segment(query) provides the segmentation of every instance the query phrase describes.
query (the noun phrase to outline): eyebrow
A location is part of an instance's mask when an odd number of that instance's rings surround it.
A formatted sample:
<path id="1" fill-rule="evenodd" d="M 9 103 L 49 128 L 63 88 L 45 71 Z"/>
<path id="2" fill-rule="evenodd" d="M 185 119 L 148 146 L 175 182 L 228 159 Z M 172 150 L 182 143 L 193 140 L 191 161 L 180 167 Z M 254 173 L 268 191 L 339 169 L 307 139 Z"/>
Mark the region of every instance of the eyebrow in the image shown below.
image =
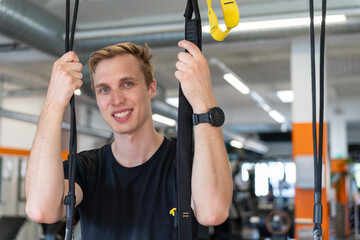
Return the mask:
<path id="1" fill-rule="evenodd" d="M 126 76 L 118 80 L 120 83 L 128 80 L 138 81 L 137 79 L 131 76 Z M 106 83 L 98 83 L 100 84 L 96 84 L 95 87 L 95 88 L 99 88 L 101 87 L 109 85 Z"/>
<path id="2" fill-rule="evenodd" d="M 98 83 L 100 84 L 96 84 L 95 87 L 96 88 L 98 88 L 108 85 L 104 83 Z"/>

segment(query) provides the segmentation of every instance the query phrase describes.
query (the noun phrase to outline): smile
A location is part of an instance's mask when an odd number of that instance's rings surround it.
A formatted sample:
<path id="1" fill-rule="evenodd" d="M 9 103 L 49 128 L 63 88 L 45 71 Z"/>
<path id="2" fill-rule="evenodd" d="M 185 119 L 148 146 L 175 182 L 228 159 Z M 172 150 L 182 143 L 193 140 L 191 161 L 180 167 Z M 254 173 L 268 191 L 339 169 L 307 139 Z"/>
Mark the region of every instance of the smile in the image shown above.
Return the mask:
<path id="1" fill-rule="evenodd" d="M 119 118 L 124 118 L 129 115 L 132 111 L 133 110 L 129 110 L 127 111 L 116 113 L 112 116 Z"/>

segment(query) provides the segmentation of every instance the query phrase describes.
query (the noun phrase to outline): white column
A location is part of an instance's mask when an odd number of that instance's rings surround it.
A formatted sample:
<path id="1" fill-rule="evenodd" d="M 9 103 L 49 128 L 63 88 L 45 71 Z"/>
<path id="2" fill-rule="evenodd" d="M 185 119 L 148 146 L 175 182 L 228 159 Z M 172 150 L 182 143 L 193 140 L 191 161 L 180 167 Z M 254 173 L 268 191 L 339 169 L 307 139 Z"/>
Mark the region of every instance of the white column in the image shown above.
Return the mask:
<path id="1" fill-rule="evenodd" d="M 291 48 L 291 83 L 292 89 L 294 93 L 295 98 L 292 104 L 292 122 L 305 123 L 312 122 L 312 97 L 311 74 L 311 63 L 310 46 L 310 42 L 309 38 L 297 38 L 292 41 Z M 319 53 L 319 44 L 315 44 L 315 57 L 316 79 L 317 84 L 316 87 L 317 103 L 316 101 L 317 112 L 319 111 L 319 65 L 320 58 Z M 324 113 L 324 122 L 326 122 L 326 104 L 327 106 L 326 97 L 326 69 L 325 72 L 324 106 L 325 106 Z M 317 43 L 320 41 L 316 38 L 315 42 Z M 317 122 L 318 120 L 319 113 L 317 113 Z"/>
<path id="2" fill-rule="evenodd" d="M 329 126 L 330 144 L 330 155 L 331 159 L 346 158 L 348 157 L 348 150 L 347 131 L 346 120 L 343 113 L 338 109 L 334 109 L 334 113 L 331 118 Z"/>
<path id="3" fill-rule="evenodd" d="M 291 46 L 291 85 L 294 92 L 294 101 L 292 104 L 292 123 L 304 123 L 311 122 L 311 111 L 312 107 L 311 98 L 311 74 L 310 51 L 310 42 L 308 38 L 299 38 L 293 40 Z"/>
<path id="4" fill-rule="evenodd" d="M 295 233 L 298 238 L 300 233 L 304 233 L 312 227 L 313 209 L 312 201 L 314 192 L 314 171 L 312 125 L 312 96 L 311 65 L 310 42 L 309 37 L 294 39 L 291 44 L 291 85 L 294 92 L 294 101 L 292 104 L 292 115 L 293 131 L 292 140 L 294 161 L 296 165 L 296 181 L 294 205 L 295 207 Z M 329 226 L 328 201 L 329 199 L 328 194 L 330 187 L 330 174 L 328 156 L 326 149 L 323 153 L 322 187 L 323 189 L 322 201 L 323 207 L 323 222 L 322 226 L 324 235 L 324 239 L 329 239 Z M 319 61 L 319 48 L 317 47 L 315 53 L 316 63 L 316 77 L 318 83 L 319 77 L 319 73 L 318 69 Z M 325 124 L 324 132 L 324 136 L 326 136 L 327 129 Z M 327 146 L 327 139 L 324 139 L 324 146 Z M 317 93 L 320 88 L 317 86 Z M 317 108 L 320 106 L 317 101 Z M 316 98 L 319 99 L 319 93 Z M 325 117 L 323 122 L 326 123 Z M 326 100 L 324 105 L 326 107 Z"/>

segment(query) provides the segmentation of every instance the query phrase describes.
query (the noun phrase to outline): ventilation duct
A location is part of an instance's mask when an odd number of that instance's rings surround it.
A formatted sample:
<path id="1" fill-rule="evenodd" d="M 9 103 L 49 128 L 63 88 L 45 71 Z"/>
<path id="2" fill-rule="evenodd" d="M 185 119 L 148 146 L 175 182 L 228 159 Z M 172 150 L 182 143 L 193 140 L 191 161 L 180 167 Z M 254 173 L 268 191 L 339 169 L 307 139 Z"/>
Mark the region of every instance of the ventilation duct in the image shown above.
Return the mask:
<path id="1" fill-rule="evenodd" d="M 8 37 L 52 55 L 57 56 L 61 55 L 64 51 L 64 41 L 62 36 L 63 34 L 64 24 L 62 20 L 53 15 L 30 2 L 23 0 L 2 0 L 0 3 L 0 33 L 1 33 Z"/>
<path id="2" fill-rule="evenodd" d="M 0 3 L 0 34 L 4 34 L 8 37 L 54 56 L 58 56 L 63 53 L 64 43 L 63 35 L 64 33 L 64 21 L 31 2 L 24 0 L 2 0 Z M 179 29 L 179 24 L 172 24 L 173 29 L 166 27 L 166 24 L 162 25 L 163 32 L 159 32 L 159 26 L 148 27 L 146 30 L 147 34 L 138 33 L 133 35 L 123 36 L 98 36 L 101 34 L 86 34 L 87 38 L 80 38 L 76 40 L 74 50 L 81 55 L 80 58 L 87 58 L 91 52 L 102 47 L 121 42 L 128 42 L 141 43 L 146 42 L 152 47 L 176 46 L 178 41 L 184 38 L 184 33 L 183 29 Z M 308 34 L 309 30 L 307 25 L 295 27 L 285 27 L 277 29 L 272 29 L 252 30 L 237 32 L 232 32 L 224 42 L 259 40 L 264 39 L 288 38 L 300 35 Z M 356 33 L 360 32 L 360 18 L 357 14 L 352 16 L 347 16 L 347 22 L 327 24 L 327 35 L 334 34 Z M 203 43 L 215 42 L 209 34 L 203 34 Z M 94 30 L 88 31 L 84 31 L 78 30 L 79 35 L 83 32 L 94 32 Z M 112 29 L 107 29 L 108 32 Z"/>

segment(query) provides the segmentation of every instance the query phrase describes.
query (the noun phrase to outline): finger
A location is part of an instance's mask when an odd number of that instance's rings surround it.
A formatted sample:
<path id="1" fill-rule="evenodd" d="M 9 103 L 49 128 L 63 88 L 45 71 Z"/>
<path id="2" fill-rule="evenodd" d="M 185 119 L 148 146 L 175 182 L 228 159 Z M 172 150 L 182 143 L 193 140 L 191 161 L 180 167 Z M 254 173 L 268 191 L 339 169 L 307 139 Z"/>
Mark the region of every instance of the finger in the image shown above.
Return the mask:
<path id="1" fill-rule="evenodd" d="M 71 62 L 72 63 L 67 63 L 67 67 L 71 70 L 81 72 L 82 68 L 83 70 L 83 65 L 81 63 L 77 63 Z"/>
<path id="2" fill-rule="evenodd" d="M 81 72 L 77 72 L 75 71 L 71 73 L 71 75 L 76 81 L 80 80 L 81 81 L 83 77 L 83 74 Z"/>
<path id="3" fill-rule="evenodd" d="M 190 54 L 196 58 L 199 56 L 203 55 L 202 54 L 200 50 L 197 45 L 187 40 L 183 40 L 178 43 L 178 46 L 187 50 Z"/>
<path id="4" fill-rule="evenodd" d="M 189 68 L 189 66 L 183 62 L 179 61 L 175 63 L 177 64 L 175 65 L 177 70 L 184 72 L 185 71 Z"/>
<path id="5" fill-rule="evenodd" d="M 177 80 L 178 79 L 180 82 L 182 79 L 182 72 L 180 71 L 175 71 L 175 74 L 174 74 Z"/>
<path id="6" fill-rule="evenodd" d="M 84 83 L 80 80 L 78 81 L 76 81 L 75 84 L 76 89 L 79 89 L 83 84 Z"/>
<path id="7" fill-rule="evenodd" d="M 78 57 L 73 51 L 70 51 L 66 53 L 60 58 L 61 61 L 66 62 L 79 62 L 79 58 Z"/>
<path id="8" fill-rule="evenodd" d="M 190 65 L 194 64 L 194 60 L 193 55 L 192 57 L 189 53 L 181 52 L 178 55 L 178 60 L 186 64 Z"/>

